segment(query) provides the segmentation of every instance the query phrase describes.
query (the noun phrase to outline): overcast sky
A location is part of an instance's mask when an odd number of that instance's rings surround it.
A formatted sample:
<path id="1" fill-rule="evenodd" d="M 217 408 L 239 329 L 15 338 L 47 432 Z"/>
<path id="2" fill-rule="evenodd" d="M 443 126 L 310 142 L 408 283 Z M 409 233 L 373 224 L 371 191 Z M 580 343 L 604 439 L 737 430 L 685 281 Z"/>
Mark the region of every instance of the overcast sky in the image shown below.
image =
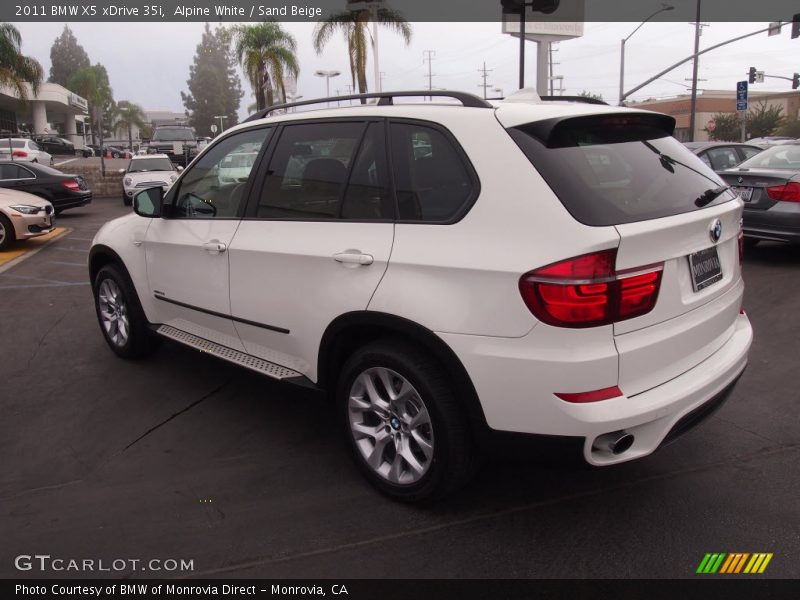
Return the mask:
<path id="1" fill-rule="evenodd" d="M 396 34 L 382 31 L 379 40 L 380 71 L 385 72 L 384 89 L 427 89 L 427 65 L 423 64 L 423 50 L 434 50 L 433 87 L 481 93 L 479 71 L 485 60 L 490 84 L 508 94 L 518 87 L 518 40 L 502 33 L 500 23 L 413 23 L 413 40 L 407 48 Z M 161 109 L 184 111 L 179 92 L 185 89 L 190 67 L 204 27 L 202 23 L 139 24 L 135 23 L 75 23 L 70 26 L 92 61 L 106 65 L 116 100 L 130 100 L 149 110 Z M 607 102 L 616 103 L 619 83 L 620 40 L 636 28 L 636 23 L 586 23 L 583 37 L 558 43 L 554 58 L 556 75 L 562 75 L 566 94 L 575 94 L 585 90 L 602 95 Z M 700 58 L 699 88 L 735 90 L 735 82 L 746 78 L 747 67 L 753 66 L 770 74 L 790 77 L 800 69 L 800 39 L 791 40 L 788 25 L 779 36 L 769 37 L 764 33 L 710 52 Z M 686 23 L 647 23 L 627 42 L 625 78 L 627 90 L 693 52 L 694 27 Z M 325 80 L 314 76 L 316 69 L 338 69 L 343 75 L 331 80 L 332 95 L 350 83 L 345 46 L 339 36 L 333 39 L 323 56 L 316 55 L 311 45 L 314 23 L 287 23 L 283 26 L 297 38 L 301 71 L 297 91 L 307 99 L 325 95 Z M 23 51 L 39 60 L 49 74 L 51 44 L 64 28 L 62 23 L 16 23 L 23 37 Z M 632 99 L 669 96 L 685 93 L 691 73 L 691 61 L 635 94 Z M 768 23 L 712 23 L 702 31 L 701 48 L 765 27 Z M 527 43 L 526 84 L 535 85 L 536 43 Z M 753 90 L 791 90 L 791 82 L 767 78 L 766 83 L 753 85 Z M 254 101 L 250 86 L 243 80 L 245 93 L 239 115 L 246 115 L 246 106 Z M 367 71 L 372 89 L 372 62 Z"/>

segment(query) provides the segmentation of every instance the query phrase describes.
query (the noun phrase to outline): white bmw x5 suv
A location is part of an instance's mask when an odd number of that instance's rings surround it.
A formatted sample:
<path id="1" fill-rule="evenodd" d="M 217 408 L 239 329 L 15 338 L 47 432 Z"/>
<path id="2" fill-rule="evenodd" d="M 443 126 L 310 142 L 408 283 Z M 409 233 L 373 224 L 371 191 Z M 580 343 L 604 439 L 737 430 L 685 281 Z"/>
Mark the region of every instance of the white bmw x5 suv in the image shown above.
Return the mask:
<path id="1" fill-rule="evenodd" d="M 146 356 L 165 337 L 285 382 L 314 386 L 328 392 L 337 409 L 357 463 L 367 478 L 385 494 L 407 501 L 431 500 L 453 492 L 468 479 L 484 446 L 504 431 L 555 443 L 558 455 L 574 451 L 591 465 L 610 465 L 646 456 L 704 418 L 726 398 L 745 367 L 753 331 L 743 310 L 741 200 L 705 165 L 671 136 L 675 121 L 666 115 L 588 103 L 541 101 L 529 94 L 493 105 L 468 94 L 425 91 L 366 95 L 377 103 L 272 116 L 266 110 L 218 137 L 194 160 L 165 195 L 159 186 L 134 196 L 135 212 L 104 225 L 95 237 L 88 262 L 101 331 L 113 351 L 126 359 Z M 446 96 L 459 103 L 396 103 L 397 96 Z M 241 155 L 256 156 L 232 180 L 223 165 Z"/>

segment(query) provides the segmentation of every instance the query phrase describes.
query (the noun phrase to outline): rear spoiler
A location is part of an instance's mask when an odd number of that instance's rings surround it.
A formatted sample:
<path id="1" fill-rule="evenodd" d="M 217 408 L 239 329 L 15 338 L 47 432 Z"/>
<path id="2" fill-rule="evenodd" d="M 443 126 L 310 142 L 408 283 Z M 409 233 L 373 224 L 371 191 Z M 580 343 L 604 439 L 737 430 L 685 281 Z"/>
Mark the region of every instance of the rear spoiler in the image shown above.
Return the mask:
<path id="1" fill-rule="evenodd" d="M 530 123 L 516 128 L 535 138 L 549 148 L 573 147 L 583 143 L 616 143 L 645 140 L 673 135 L 676 122 L 675 118 L 661 113 L 641 112 L 620 112 L 588 115 L 559 117 Z M 591 137 L 591 142 L 585 139 Z"/>

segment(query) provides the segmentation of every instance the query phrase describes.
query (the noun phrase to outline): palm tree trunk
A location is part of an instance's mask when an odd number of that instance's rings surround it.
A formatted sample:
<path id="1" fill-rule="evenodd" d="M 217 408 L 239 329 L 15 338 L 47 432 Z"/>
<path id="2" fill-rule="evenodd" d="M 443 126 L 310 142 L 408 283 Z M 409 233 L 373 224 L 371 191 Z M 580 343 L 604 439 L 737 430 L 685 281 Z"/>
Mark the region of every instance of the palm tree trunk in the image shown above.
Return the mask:
<path id="1" fill-rule="evenodd" d="M 274 99 L 271 79 L 269 75 L 270 74 L 266 74 L 264 79 L 265 79 L 266 104 L 267 108 L 274 104 Z"/>
<path id="2" fill-rule="evenodd" d="M 129 123 L 128 128 L 129 148 L 131 151 L 131 153 L 133 153 L 132 134 L 132 127 Z"/>

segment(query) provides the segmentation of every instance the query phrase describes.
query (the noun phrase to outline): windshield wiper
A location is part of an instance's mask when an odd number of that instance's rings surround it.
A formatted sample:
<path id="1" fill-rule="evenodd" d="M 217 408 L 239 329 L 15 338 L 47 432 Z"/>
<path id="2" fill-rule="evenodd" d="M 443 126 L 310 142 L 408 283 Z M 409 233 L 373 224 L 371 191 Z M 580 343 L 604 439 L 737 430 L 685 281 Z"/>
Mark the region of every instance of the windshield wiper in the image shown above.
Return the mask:
<path id="1" fill-rule="evenodd" d="M 730 189 L 730 186 L 726 185 L 715 188 L 706 190 L 704 193 L 695 200 L 695 205 L 699 208 L 706 206 L 718 197 L 725 192 Z"/>

